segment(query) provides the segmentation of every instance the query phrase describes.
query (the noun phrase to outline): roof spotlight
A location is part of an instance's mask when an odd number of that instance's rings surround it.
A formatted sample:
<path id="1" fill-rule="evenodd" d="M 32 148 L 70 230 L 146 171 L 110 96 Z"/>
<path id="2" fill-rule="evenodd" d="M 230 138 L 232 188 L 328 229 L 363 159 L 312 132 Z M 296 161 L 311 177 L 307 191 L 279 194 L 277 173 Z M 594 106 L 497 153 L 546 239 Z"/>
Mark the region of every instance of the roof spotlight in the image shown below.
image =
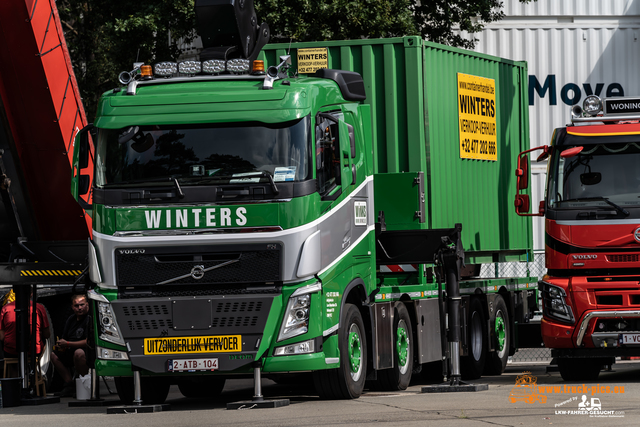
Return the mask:
<path id="1" fill-rule="evenodd" d="M 603 107 L 602 101 L 598 96 L 594 95 L 590 95 L 585 98 L 583 105 L 583 110 L 586 115 L 591 116 L 595 116 L 602 111 L 602 105 Z"/>

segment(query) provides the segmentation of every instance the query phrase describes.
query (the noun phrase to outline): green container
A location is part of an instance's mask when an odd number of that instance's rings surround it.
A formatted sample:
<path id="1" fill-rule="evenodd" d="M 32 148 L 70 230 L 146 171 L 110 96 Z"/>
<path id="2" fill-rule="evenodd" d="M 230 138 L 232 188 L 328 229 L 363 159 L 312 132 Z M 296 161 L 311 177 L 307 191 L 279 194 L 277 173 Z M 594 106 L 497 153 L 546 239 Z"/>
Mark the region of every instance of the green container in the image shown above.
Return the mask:
<path id="1" fill-rule="evenodd" d="M 428 42 L 414 36 L 401 38 L 335 41 L 267 45 L 261 54 L 267 65 L 277 65 L 280 55 L 292 54 L 293 69 L 297 69 L 297 49 L 327 47 L 329 68 L 355 71 L 363 75 L 367 97 L 364 103 L 370 105 L 373 125 L 373 152 L 376 176 L 375 211 L 385 210 L 387 224 L 393 229 L 451 228 L 456 222 L 463 225 L 462 240 L 470 263 L 526 260 L 531 256 L 532 240 L 531 221 L 524 221 L 515 214 L 513 203 L 516 187 L 515 170 L 518 153 L 529 148 L 527 69 L 526 62 L 514 61 Z M 494 105 L 476 103 L 478 113 L 483 105 L 486 112 L 494 108 L 495 133 L 496 147 L 496 161 L 461 158 L 459 100 L 466 93 L 484 93 L 459 91 L 459 73 L 493 81 Z M 414 211 L 402 212 L 393 196 L 398 192 L 391 174 L 424 172 L 425 220 L 421 222 L 413 216 Z M 411 200 L 407 205 L 415 206 Z"/>

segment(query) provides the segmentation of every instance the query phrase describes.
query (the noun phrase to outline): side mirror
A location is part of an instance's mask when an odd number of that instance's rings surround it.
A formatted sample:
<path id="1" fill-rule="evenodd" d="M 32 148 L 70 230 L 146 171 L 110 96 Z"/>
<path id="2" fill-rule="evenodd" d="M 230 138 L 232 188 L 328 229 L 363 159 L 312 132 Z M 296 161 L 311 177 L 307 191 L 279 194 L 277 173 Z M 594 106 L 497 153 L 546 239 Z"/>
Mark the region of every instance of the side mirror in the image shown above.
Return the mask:
<path id="1" fill-rule="evenodd" d="M 575 147 L 573 147 L 562 151 L 559 155 L 563 158 L 570 158 L 575 156 L 579 154 L 584 148 L 585 147 L 579 146 Z"/>
<path id="2" fill-rule="evenodd" d="M 554 148 L 546 145 L 542 147 L 543 152 L 540 154 L 536 160 L 538 162 L 546 160 L 551 154 Z"/>
<path id="3" fill-rule="evenodd" d="M 514 204 L 516 209 L 516 213 L 519 215 L 526 214 L 529 212 L 530 208 L 530 198 L 528 194 L 517 194 L 515 199 L 515 203 Z"/>
<path id="4" fill-rule="evenodd" d="M 514 205 L 517 214 L 521 216 L 544 216 L 544 202 L 541 203 L 538 213 L 529 214 L 530 206 L 531 203 L 529 195 L 520 192 L 527 189 L 529 185 L 529 153 L 533 151 L 542 150 L 542 154 L 538 157 L 538 161 L 546 159 L 552 152 L 553 147 L 550 147 L 545 145 L 524 151 L 519 153 L 517 162 L 518 166 L 515 172 L 517 178 L 516 187 L 517 192 L 516 193 Z"/>
<path id="5" fill-rule="evenodd" d="M 77 133 L 74 143 L 74 152 L 72 169 L 71 188 L 72 195 L 78 202 L 84 210 L 91 210 L 91 197 L 90 192 L 93 175 L 93 165 L 91 153 L 92 148 L 90 140 L 90 134 L 94 128 L 93 124 L 89 124 Z"/>
<path id="6" fill-rule="evenodd" d="M 89 165 L 89 155 L 90 151 L 89 142 L 89 130 L 93 129 L 93 125 L 91 124 L 81 130 L 79 134 L 80 138 L 79 145 L 79 159 L 78 157 L 79 165 L 79 169 L 86 169 Z"/>
<path id="7" fill-rule="evenodd" d="M 355 132 L 353 126 L 349 124 L 347 124 L 349 138 L 351 151 L 351 158 L 355 158 L 356 156 Z"/>
<path id="8" fill-rule="evenodd" d="M 347 187 L 355 184 L 353 179 L 354 173 L 352 167 L 352 152 L 354 155 L 355 146 L 354 139 L 350 139 L 353 134 L 353 127 L 351 127 L 351 135 L 349 129 L 350 126 L 341 119 L 338 124 L 339 126 L 340 152 L 340 165 L 342 173 L 341 179 L 343 191 L 347 189 Z M 353 141 L 349 144 L 345 143 L 348 141 Z"/>
<path id="9" fill-rule="evenodd" d="M 519 159 L 519 166 L 516 172 L 517 180 L 517 186 L 518 190 L 524 190 L 528 188 L 529 167 L 528 166 L 528 156 L 522 155 Z"/>

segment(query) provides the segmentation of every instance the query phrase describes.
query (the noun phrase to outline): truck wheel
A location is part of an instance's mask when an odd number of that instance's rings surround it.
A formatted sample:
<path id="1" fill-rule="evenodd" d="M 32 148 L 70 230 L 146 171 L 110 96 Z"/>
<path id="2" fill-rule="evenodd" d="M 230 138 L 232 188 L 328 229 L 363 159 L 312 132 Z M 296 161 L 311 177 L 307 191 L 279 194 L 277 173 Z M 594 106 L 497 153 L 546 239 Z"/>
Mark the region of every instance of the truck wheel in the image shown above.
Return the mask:
<path id="1" fill-rule="evenodd" d="M 494 316 L 492 324 L 494 325 L 495 340 L 494 344 L 495 352 L 489 352 L 487 362 L 485 368 L 485 374 L 492 375 L 501 375 L 504 371 L 508 361 L 510 342 L 510 329 L 509 316 L 506 304 L 502 296 L 498 295 L 494 301 L 495 307 L 494 312 Z"/>
<path id="2" fill-rule="evenodd" d="M 482 303 L 478 298 L 472 298 L 470 302 L 470 307 L 468 325 L 468 355 L 461 358 L 461 374 L 464 379 L 475 379 L 480 378 L 484 370 L 487 350 L 486 323 Z"/>
<path id="3" fill-rule="evenodd" d="M 219 396 L 223 390 L 225 383 L 225 378 L 217 377 L 196 377 L 192 378 L 184 379 L 178 383 L 178 388 L 183 396 L 191 398 L 210 398 Z"/>
<path id="4" fill-rule="evenodd" d="M 164 378 L 154 377 L 142 377 L 141 392 L 143 404 L 160 404 L 165 402 L 169 392 L 170 384 L 168 380 Z M 133 377 L 115 377 L 114 380 L 117 392 L 118 395 L 123 404 L 128 405 L 132 404 L 135 398 L 134 391 L 134 384 Z"/>
<path id="5" fill-rule="evenodd" d="M 338 342 L 340 354 L 340 367 L 336 369 L 314 372 L 314 382 L 316 390 L 322 399 L 354 399 L 360 396 L 364 388 L 367 367 L 366 358 L 367 350 L 365 330 L 361 314 L 354 304 L 345 304 L 344 308 L 345 312 L 344 322 L 340 327 L 338 334 Z"/>
<path id="6" fill-rule="evenodd" d="M 598 378 L 601 368 L 607 361 L 599 358 L 558 358 L 558 367 L 562 378 L 566 381 L 590 381 L 595 380 Z"/>
<path id="7" fill-rule="evenodd" d="M 394 367 L 389 369 L 378 371 L 378 382 L 381 389 L 390 391 L 405 390 L 409 384 L 412 376 L 413 360 L 413 339 L 411 321 L 406 307 L 403 303 L 399 302 L 394 309 Z"/>

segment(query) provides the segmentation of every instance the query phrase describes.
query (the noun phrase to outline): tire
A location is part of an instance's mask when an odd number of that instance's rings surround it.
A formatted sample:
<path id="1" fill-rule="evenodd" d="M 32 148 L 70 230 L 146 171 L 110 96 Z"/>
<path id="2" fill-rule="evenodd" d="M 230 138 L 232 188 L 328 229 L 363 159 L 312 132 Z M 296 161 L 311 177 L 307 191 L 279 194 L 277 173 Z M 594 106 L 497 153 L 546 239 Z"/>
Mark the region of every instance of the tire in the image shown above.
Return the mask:
<path id="1" fill-rule="evenodd" d="M 189 398 L 211 398 L 219 396 L 223 390 L 225 383 L 225 378 L 208 376 L 206 377 L 196 377 L 184 379 L 178 383 L 178 387 L 182 395 Z"/>
<path id="2" fill-rule="evenodd" d="M 461 374 L 463 379 L 470 380 L 480 378 L 484 370 L 487 350 L 486 322 L 482 302 L 477 298 L 471 298 L 468 325 L 468 355 L 461 358 Z"/>
<path id="3" fill-rule="evenodd" d="M 504 371 L 506 367 L 509 355 L 511 329 L 509 316 L 506 304 L 502 296 L 498 295 L 494 301 L 494 313 L 491 324 L 492 324 L 495 332 L 494 352 L 489 352 L 487 356 L 486 364 L 484 373 L 490 375 L 501 375 Z"/>
<path id="4" fill-rule="evenodd" d="M 158 377 L 142 377 L 141 392 L 143 404 L 161 404 L 165 402 L 169 392 L 170 384 L 167 379 Z M 117 392 L 118 395 L 123 404 L 128 405 L 132 404 L 134 400 L 134 384 L 133 377 L 115 377 L 114 380 Z"/>
<path id="5" fill-rule="evenodd" d="M 597 379 L 599 375 L 602 366 L 606 364 L 606 360 L 597 358 L 558 358 L 558 367 L 562 378 L 566 381 L 592 381 Z"/>
<path id="6" fill-rule="evenodd" d="M 413 338 L 411 321 L 406 307 L 403 303 L 399 302 L 394 309 L 394 322 L 393 327 L 394 333 L 393 337 L 394 341 L 394 367 L 378 371 L 378 385 L 380 389 L 390 391 L 405 390 L 409 384 L 412 376 L 413 360 Z"/>
<path id="7" fill-rule="evenodd" d="M 352 304 L 345 304 L 343 310 L 345 311 L 344 320 L 338 331 L 338 343 L 340 354 L 340 368 L 313 372 L 314 383 L 317 392 L 322 399 L 354 399 L 360 396 L 364 388 L 367 370 L 367 345 L 366 334 L 361 314 L 356 306 Z"/>

